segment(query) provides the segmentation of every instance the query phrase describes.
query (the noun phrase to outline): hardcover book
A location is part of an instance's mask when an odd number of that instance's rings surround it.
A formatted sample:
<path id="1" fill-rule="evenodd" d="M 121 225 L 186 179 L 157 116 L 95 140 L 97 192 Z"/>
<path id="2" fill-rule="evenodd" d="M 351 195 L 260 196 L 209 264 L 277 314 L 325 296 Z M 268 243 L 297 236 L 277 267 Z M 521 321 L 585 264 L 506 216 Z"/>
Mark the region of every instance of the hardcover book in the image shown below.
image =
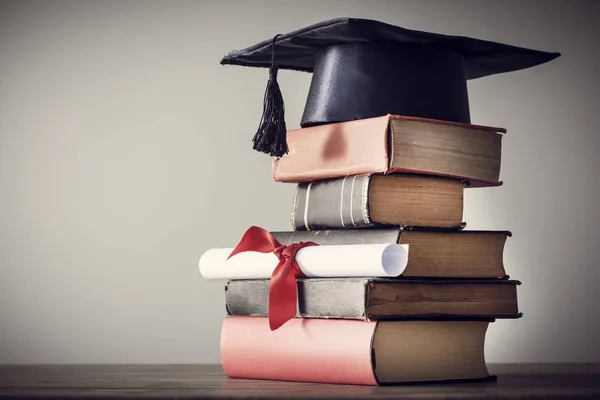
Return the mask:
<path id="1" fill-rule="evenodd" d="M 344 228 L 348 229 L 390 225 L 434 227 L 461 229 L 467 225 L 462 221 L 463 213 L 463 196 L 465 184 L 461 181 L 437 177 L 405 174 L 382 175 L 378 174 L 368 174 L 309 182 L 298 184 L 292 204 L 291 222 L 294 230 L 311 230 Z"/>
<path id="2" fill-rule="evenodd" d="M 324 318 L 370 320 L 413 318 L 430 318 L 445 317 L 460 318 L 469 317 L 492 318 L 519 318 L 521 315 L 518 309 L 517 292 L 516 288 L 521 282 L 513 280 L 474 280 L 470 281 L 399 279 L 393 278 L 332 278 L 324 279 L 297 279 L 298 297 L 296 318 Z M 268 316 L 268 301 L 270 280 L 266 279 L 255 280 L 229 280 L 225 286 L 226 310 L 228 315 L 237 316 Z"/>
<path id="3" fill-rule="evenodd" d="M 270 331 L 266 317 L 226 317 L 222 325 L 220 350 L 223 370 L 229 378 L 237 378 L 361 385 L 377 385 L 420 382 L 494 379 L 488 372 L 485 361 L 484 344 L 489 321 L 368 321 L 292 319 L 275 331 Z"/>
<path id="4" fill-rule="evenodd" d="M 343 229 L 300 231 L 283 231 L 270 233 L 282 244 L 287 245 L 298 242 L 314 242 L 321 245 L 371 244 L 382 243 L 396 243 L 408 245 L 408 262 L 402 274 L 405 277 L 442 278 L 502 278 L 507 276 L 504 265 L 503 256 L 506 241 L 512 234 L 508 231 L 431 229 L 395 226 L 395 227 L 360 229 Z"/>
<path id="5" fill-rule="evenodd" d="M 273 180 L 280 182 L 303 182 L 362 174 L 379 173 L 387 174 L 396 172 L 426 174 L 456 178 L 469 181 L 473 187 L 484 186 L 497 186 L 503 183 L 499 180 L 501 161 L 502 140 L 505 129 L 485 126 L 395 115 L 384 116 L 315 126 L 287 131 L 289 153 L 273 160 Z"/>

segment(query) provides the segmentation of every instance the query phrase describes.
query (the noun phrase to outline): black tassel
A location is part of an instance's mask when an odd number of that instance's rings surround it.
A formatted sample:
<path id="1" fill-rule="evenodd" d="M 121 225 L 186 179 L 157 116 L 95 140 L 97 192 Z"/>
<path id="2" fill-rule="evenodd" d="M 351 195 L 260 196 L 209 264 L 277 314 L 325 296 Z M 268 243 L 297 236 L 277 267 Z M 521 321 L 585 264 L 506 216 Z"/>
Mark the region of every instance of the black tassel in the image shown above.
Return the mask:
<path id="1" fill-rule="evenodd" d="M 288 153 L 288 148 L 286 140 L 286 136 L 287 130 L 284 117 L 285 108 L 283 98 L 277 80 L 278 67 L 275 63 L 275 40 L 278 35 L 273 38 L 271 65 L 269 69 L 269 79 L 264 97 L 263 114 L 257 131 L 253 139 L 253 149 L 268 154 L 273 157 L 280 157 Z"/>

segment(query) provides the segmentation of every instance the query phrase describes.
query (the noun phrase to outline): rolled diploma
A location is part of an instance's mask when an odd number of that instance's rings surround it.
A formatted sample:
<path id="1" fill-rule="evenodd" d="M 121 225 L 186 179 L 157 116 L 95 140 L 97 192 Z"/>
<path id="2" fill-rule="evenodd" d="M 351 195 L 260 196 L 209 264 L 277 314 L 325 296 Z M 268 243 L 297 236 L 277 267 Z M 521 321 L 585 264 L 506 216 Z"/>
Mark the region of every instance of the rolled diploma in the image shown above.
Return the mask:
<path id="1" fill-rule="evenodd" d="M 408 262 L 408 245 L 386 243 L 380 244 L 327 245 L 303 247 L 296 254 L 296 259 L 301 270 L 307 277 L 316 278 L 357 277 L 395 277 L 401 275 Z M 220 248 L 207 250 L 199 259 L 199 269 L 202 276 L 206 279 L 265 279 L 270 278 L 273 271 L 279 262 L 278 258 L 273 253 L 245 252 L 239 253 L 226 260 L 234 248 Z"/>

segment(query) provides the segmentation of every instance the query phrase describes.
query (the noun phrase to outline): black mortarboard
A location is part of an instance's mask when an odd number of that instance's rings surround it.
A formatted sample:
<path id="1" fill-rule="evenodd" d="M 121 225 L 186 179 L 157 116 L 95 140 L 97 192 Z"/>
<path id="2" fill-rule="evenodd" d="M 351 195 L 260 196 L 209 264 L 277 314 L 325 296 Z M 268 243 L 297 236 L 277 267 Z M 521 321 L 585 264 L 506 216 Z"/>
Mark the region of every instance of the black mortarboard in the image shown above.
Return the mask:
<path id="1" fill-rule="evenodd" d="M 221 64 L 270 68 L 270 79 L 265 93 L 263 117 L 254 139 L 254 149 L 279 157 L 287 152 L 283 99 L 276 80 L 278 68 L 314 73 L 300 126 L 304 127 L 380 116 L 388 114 L 418 117 L 470 124 L 470 116 L 466 80 L 528 68 L 556 59 L 561 54 L 538 51 L 484 40 L 411 30 L 372 20 L 349 18 L 338 18 L 318 23 L 289 33 L 279 35 L 244 49 L 230 53 L 221 60 Z"/>

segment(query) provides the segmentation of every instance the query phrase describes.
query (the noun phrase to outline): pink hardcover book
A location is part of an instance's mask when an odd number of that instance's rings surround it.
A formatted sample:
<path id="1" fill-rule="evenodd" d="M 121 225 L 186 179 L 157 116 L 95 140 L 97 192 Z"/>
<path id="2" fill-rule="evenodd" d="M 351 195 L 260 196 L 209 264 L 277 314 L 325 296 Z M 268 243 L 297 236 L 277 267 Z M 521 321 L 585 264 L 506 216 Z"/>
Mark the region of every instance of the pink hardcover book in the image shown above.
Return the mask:
<path id="1" fill-rule="evenodd" d="M 427 321 L 419 320 L 391 321 L 368 321 L 325 319 L 308 319 L 294 318 L 275 331 L 270 331 L 267 317 L 230 317 L 224 319 L 221 334 L 221 356 L 223 370 L 228 377 L 237 378 L 324 383 L 370 385 L 425 381 L 458 381 L 495 378 L 488 374 L 484 358 L 484 339 L 489 321 Z"/>
<path id="2" fill-rule="evenodd" d="M 304 182 L 355 175 L 377 173 L 411 173 L 442 176 L 470 181 L 472 187 L 483 186 L 498 186 L 503 183 L 499 180 L 502 143 L 502 139 L 505 129 L 492 127 L 394 115 L 387 115 L 379 117 L 329 124 L 287 131 L 288 154 L 273 160 L 272 171 L 274 180 L 280 182 Z"/>

